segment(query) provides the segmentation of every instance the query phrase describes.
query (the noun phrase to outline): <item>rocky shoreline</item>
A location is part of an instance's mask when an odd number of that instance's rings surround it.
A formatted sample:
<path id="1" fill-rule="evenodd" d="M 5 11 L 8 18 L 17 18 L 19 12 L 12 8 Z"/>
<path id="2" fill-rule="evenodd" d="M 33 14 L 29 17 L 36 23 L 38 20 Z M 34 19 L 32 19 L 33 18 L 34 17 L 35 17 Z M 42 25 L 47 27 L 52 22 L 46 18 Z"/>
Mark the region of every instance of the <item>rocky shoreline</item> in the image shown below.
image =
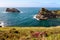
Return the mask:
<path id="1" fill-rule="evenodd" d="M 41 9 L 37 15 L 36 16 L 37 19 L 41 20 L 45 20 L 53 18 L 57 18 L 60 17 L 60 10 L 48 10 L 45 8 L 41 8 Z"/>

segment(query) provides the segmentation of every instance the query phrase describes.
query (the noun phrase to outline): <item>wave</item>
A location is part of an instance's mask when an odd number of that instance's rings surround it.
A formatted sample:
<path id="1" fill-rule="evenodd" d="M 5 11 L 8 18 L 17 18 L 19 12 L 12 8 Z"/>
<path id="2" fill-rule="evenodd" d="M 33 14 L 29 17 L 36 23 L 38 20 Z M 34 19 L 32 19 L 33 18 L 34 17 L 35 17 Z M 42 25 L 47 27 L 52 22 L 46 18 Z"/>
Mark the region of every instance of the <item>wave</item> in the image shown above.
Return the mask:
<path id="1" fill-rule="evenodd" d="M 4 27 L 4 22 L 2 21 L 0 21 L 0 26 L 3 27 Z"/>
<path id="2" fill-rule="evenodd" d="M 23 11 L 20 11 L 20 13 L 23 13 Z"/>
<path id="3" fill-rule="evenodd" d="M 4 12 L 6 11 L 2 12 L 3 13 L 10 13 L 8 12 Z"/>
<path id="4" fill-rule="evenodd" d="M 40 19 L 36 18 L 37 14 L 33 16 L 33 18 L 38 20 Z"/>

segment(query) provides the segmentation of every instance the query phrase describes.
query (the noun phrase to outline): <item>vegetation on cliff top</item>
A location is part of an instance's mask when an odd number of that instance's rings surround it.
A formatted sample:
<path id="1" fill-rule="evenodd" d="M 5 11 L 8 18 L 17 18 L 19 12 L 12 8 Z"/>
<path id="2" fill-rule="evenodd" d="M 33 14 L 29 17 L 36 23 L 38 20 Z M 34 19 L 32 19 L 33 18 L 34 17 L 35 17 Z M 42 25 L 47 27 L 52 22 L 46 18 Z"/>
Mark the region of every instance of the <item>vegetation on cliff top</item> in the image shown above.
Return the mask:
<path id="1" fill-rule="evenodd" d="M 44 27 L 3 27 L 5 28 L 0 28 L 0 40 L 60 40 L 60 27 L 48 27 L 50 28 Z M 38 34 L 41 33 L 40 35 Z M 45 33 L 46 31 L 46 35 Z"/>

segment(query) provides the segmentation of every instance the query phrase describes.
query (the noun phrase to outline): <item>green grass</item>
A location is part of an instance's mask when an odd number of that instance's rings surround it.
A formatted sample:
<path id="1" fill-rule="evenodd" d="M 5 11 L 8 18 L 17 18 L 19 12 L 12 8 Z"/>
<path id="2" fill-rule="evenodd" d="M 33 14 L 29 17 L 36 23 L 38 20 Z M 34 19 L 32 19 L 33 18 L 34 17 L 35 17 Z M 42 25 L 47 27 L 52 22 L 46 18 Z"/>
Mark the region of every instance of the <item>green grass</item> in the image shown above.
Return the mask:
<path id="1" fill-rule="evenodd" d="M 39 39 L 44 40 L 60 40 L 60 27 L 59 26 L 57 27 L 8 27 L 0 28 L 0 40 L 41 40 Z M 48 36 L 44 36 L 44 34 L 42 37 L 40 36 L 36 38 L 37 37 L 32 37 L 30 31 L 39 32 L 45 32 L 45 30 Z"/>

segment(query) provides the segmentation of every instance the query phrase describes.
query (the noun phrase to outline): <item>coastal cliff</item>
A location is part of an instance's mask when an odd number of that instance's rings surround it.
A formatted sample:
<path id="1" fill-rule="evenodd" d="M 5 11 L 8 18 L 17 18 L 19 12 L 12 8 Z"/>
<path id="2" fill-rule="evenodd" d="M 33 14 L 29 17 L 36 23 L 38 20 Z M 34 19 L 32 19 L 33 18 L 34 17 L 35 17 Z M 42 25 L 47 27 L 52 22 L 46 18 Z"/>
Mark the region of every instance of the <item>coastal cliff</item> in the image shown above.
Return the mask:
<path id="1" fill-rule="evenodd" d="M 36 18 L 38 18 L 40 20 L 44 20 L 54 18 L 60 17 L 60 10 L 48 10 L 45 8 L 41 8 L 41 9 L 37 15 L 36 14 Z"/>

